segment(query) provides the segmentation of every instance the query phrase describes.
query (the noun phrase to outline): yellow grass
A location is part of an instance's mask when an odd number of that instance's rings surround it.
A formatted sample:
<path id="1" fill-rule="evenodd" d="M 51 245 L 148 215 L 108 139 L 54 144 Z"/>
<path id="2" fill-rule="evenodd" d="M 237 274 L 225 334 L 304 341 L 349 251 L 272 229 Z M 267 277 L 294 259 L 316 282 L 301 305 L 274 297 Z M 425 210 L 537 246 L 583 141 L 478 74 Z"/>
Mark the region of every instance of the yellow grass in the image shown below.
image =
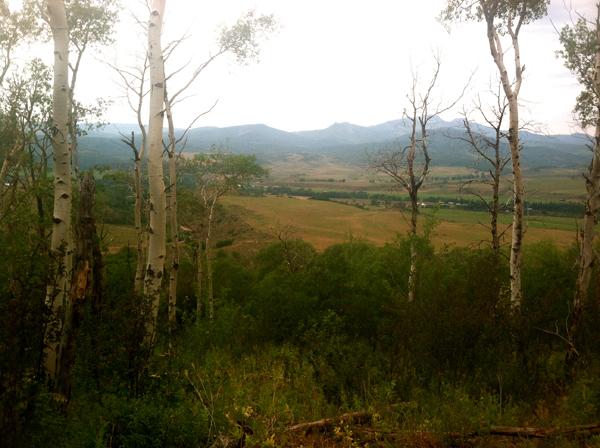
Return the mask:
<path id="1" fill-rule="evenodd" d="M 223 198 L 223 204 L 234 207 L 248 223 L 259 230 L 269 233 L 272 227 L 276 229 L 291 223 L 295 232 L 295 236 L 313 244 L 320 251 L 331 245 L 343 242 L 350 231 L 355 236 L 361 236 L 378 245 L 382 245 L 392 240 L 397 232 L 404 233 L 408 230 L 407 215 L 394 210 L 377 209 L 363 210 L 351 206 L 338 204 L 332 201 L 309 201 L 291 198 L 273 197 L 248 197 L 228 196 Z M 472 212 L 447 210 L 439 214 L 444 219 L 436 229 L 437 235 L 434 239 L 434 244 L 438 247 L 448 244 L 455 244 L 461 246 L 476 245 L 489 238 L 489 231 L 477 223 L 477 216 Z M 573 230 L 563 230 L 567 224 L 564 219 L 554 222 L 552 218 L 547 218 L 540 224 L 541 228 L 530 226 L 525 237 L 527 242 L 535 242 L 548 239 L 554 240 L 563 248 L 575 241 L 575 225 L 573 221 Z M 485 219 L 485 214 L 477 214 L 480 218 Z"/>
<path id="2" fill-rule="evenodd" d="M 98 225 L 98 231 L 103 237 L 103 243 L 112 248 L 119 248 L 130 245 L 134 249 L 137 244 L 136 233 L 134 227 L 111 225 Z M 115 251 L 111 249 L 111 253 Z"/>

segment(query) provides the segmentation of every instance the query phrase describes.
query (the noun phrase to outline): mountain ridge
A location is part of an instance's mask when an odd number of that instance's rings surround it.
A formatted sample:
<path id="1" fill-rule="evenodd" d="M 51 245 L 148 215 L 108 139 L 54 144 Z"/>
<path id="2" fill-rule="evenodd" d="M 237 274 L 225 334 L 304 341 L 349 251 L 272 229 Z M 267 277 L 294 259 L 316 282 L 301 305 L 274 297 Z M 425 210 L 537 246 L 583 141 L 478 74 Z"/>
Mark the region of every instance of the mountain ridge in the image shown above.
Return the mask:
<path id="1" fill-rule="evenodd" d="M 332 158 L 338 162 L 359 164 L 367 159 L 365 151 L 375 151 L 390 145 L 405 146 L 409 144 L 410 120 L 403 118 L 369 126 L 361 126 L 346 122 L 335 123 L 324 129 L 289 132 L 277 129 L 261 123 L 223 127 L 208 126 L 190 129 L 186 135 L 185 153 L 209 152 L 213 145 L 222 145 L 235 153 L 253 153 L 268 161 L 269 155 L 309 152 Z M 550 167 L 584 167 L 589 164 L 590 154 L 585 145 L 585 134 L 561 134 L 550 136 L 521 131 L 524 158 L 531 168 Z M 138 125 L 125 123 L 114 123 L 98 131 L 90 131 L 79 140 L 81 165 L 128 163 L 132 156 L 131 151 L 121 140 L 124 135 L 128 137 L 134 132 L 137 142 L 141 140 Z M 462 118 L 449 121 L 436 117 L 429 122 L 428 128 L 432 133 L 429 138 L 432 166 L 456 166 L 473 165 L 474 156 L 467 143 L 458 139 L 463 133 L 461 126 Z M 474 127 L 480 134 L 491 135 L 494 130 L 481 124 Z M 185 129 L 176 129 L 176 135 L 180 137 Z M 503 150 L 507 151 L 508 146 L 503 144 Z"/>

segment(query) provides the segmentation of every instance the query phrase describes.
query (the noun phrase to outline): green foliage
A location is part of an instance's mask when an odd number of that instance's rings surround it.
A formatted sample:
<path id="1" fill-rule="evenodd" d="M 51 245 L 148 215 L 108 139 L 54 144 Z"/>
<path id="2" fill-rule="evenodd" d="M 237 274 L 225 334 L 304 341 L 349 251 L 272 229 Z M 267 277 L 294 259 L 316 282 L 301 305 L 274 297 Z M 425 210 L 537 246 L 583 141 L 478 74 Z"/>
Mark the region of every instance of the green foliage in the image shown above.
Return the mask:
<path id="1" fill-rule="evenodd" d="M 564 48 L 556 51 L 556 56 L 564 59 L 565 67 L 575 75 L 578 81 L 584 88 L 577 98 L 574 113 L 580 125 L 584 129 L 591 126 L 595 126 L 599 118 L 597 106 L 599 95 L 594 84 L 595 62 L 597 52 L 598 38 L 595 22 L 589 22 L 583 18 L 579 18 L 573 25 L 566 25 L 559 31 L 559 40 Z"/>
<path id="2" fill-rule="evenodd" d="M 465 21 L 483 21 L 487 19 L 486 16 L 490 17 L 493 22 L 498 21 L 494 26 L 500 34 L 508 33 L 507 27 L 509 20 L 509 15 L 512 19 L 512 28 L 514 29 L 518 21 L 522 20 L 524 25 L 530 23 L 543 17 L 547 14 L 547 10 L 550 0 L 496 0 L 492 1 L 480 0 L 474 2 L 463 0 L 447 0 L 443 9 L 437 19 L 441 23 L 450 31 L 451 27 L 454 23 Z"/>
<path id="3" fill-rule="evenodd" d="M 270 36 L 278 31 L 279 25 L 273 14 L 256 16 L 255 10 L 248 10 L 231 28 L 222 27 L 218 40 L 220 52 L 230 52 L 235 56 L 236 62 L 240 65 L 246 65 L 250 62 L 258 62 L 260 53 L 260 44 L 262 40 L 267 40 Z"/>
<path id="4" fill-rule="evenodd" d="M 216 243 L 215 246 L 217 249 L 220 248 L 230 246 L 233 244 L 233 239 L 224 239 L 226 240 L 221 240 Z"/>

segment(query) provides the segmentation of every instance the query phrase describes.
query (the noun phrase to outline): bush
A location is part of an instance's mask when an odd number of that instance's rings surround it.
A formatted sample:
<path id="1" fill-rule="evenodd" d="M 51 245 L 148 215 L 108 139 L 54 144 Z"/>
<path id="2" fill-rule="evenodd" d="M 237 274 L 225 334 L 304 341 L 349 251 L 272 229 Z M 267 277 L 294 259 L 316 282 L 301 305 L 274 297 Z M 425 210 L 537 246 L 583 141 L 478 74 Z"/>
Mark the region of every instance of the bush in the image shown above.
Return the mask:
<path id="1" fill-rule="evenodd" d="M 218 241 L 215 246 L 216 248 L 220 248 L 230 246 L 233 244 L 233 239 L 227 239 L 219 241 Z"/>

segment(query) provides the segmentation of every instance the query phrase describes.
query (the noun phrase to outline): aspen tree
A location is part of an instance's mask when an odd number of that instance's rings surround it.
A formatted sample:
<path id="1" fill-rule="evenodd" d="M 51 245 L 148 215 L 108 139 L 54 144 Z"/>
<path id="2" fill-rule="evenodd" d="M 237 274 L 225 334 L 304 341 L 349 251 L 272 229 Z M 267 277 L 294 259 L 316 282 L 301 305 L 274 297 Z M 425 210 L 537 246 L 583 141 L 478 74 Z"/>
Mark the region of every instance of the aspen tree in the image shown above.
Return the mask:
<path id="1" fill-rule="evenodd" d="M 147 148 L 147 132 L 142 117 L 142 112 L 144 99 L 147 94 L 148 53 L 144 50 L 143 62 L 139 59 L 136 65 L 124 68 L 117 67 L 116 63 L 111 65 L 121 79 L 119 84 L 130 108 L 135 115 L 141 134 L 141 141 L 139 149 L 135 141 L 135 133 L 131 132 L 131 138 L 124 136 L 122 141 L 132 148 L 134 156 L 133 186 L 135 199 L 134 210 L 134 216 L 136 233 L 137 260 L 134 287 L 136 293 L 142 292 L 144 284 L 144 269 L 146 260 L 144 243 L 145 233 L 142 227 L 142 206 L 143 202 L 142 175 L 142 164 Z"/>
<path id="2" fill-rule="evenodd" d="M 75 178 L 79 180 L 78 144 L 79 122 L 85 110 L 76 100 L 75 92 L 79 71 L 83 57 L 89 49 L 113 43 L 112 35 L 115 23 L 118 19 L 117 7 L 120 0 L 79 0 L 74 2 L 68 2 L 66 10 L 69 33 L 72 60 L 69 64 L 70 70 L 70 86 L 69 90 L 70 100 L 70 116 L 69 127 L 71 150 L 73 157 L 73 165 Z M 92 110 L 99 115 L 102 111 L 102 107 Z M 91 107 L 88 111 L 92 111 Z"/>
<path id="3" fill-rule="evenodd" d="M 591 127 L 595 129 L 590 148 L 593 153 L 587 176 L 584 173 L 586 192 L 584 221 L 580 233 L 580 246 L 578 263 L 579 267 L 573 306 L 573 319 L 569 336 L 570 344 L 568 355 L 568 359 L 573 359 L 578 355 L 574 345 L 574 337 L 581 320 L 583 309 L 586 303 L 591 275 L 598 256 L 594 249 L 595 229 L 598 219 L 598 209 L 600 205 L 600 4 L 596 4 L 597 12 L 595 19 L 589 22 L 581 16 L 575 24 L 564 26 L 559 33 L 559 39 L 564 48 L 556 54 L 565 60 L 565 66 L 577 76 L 577 80 L 583 85 L 584 89 L 577 99 L 574 114 L 579 125 L 584 129 Z"/>
<path id="4" fill-rule="evenodd" d="M 60 316 L 66 292 L 70 289 L 69 276 L 71 265 L 70 261 L 72 249 L 71 226 L 72 193 L 71 168 L 71 155 L 69 141 L 68 113 L 69 109 L 69 88 L 68 73 L 69 42 L 64 0 L 48 0 L 43 14 L 50 26 L 54 44 L 54 66 L 52 127 L 51 132 L 55 167 L 53 228 L 51 248 L 55 258 L 55 284 L 48 287 L 46 303 L 52 314 L 52 322 L 48 325 L 45 337 L 45 355 L 44 366 L 50 377 L 54 379 L 57 367 L 58 338 L 61 328 Z"/>
<path id="5" fill-rule="evenodd" d="M 406 190 L 409 195 L 411 212 L 409 230 L 412 239 L 411 244 L 411 259 L 408 286 L 408 300 L 413 302 L 415 295 L 417 272 L 417 255 L 414 239 L 417 235 L 419 207 L 418 200 L 418 193 L 428 174 L 431 160 L 429 153 L 428 138 L 432 133 L 427 128 L 430 121 L 437 116 L 453 107 L 463 97 L 467 84 L 458 98 L 449 105 L 442 106 L 433 96 L 441 66 L 441 59 L 439 55 L 435 55 L 435 64 L 432 77 L 423 95 L 419 93 L 419 73 L 412 69 L 412 85 L 407 98 L 410 104 L 410 108 L 404 110 L 404 116 L 410 127 L 410 145 L 403 147 L 392 145 L 373 154 L 368 154 L 369 160 L 366 169 L 375 174 L 382 174 L 392 178 L 394 190 Z"/>
<path id="6" fill-rule="evenodd" d="M 150 75 L 150 107 L 148 137 L 148 150 L 147 154 L 148 164 L 149 194 L 149 223 L 148 256 L 145 281 L 145 292 L 153 307 L 152 316 L 148 329 L 152 338 L 154 335 L 166 254 L 166 192 L 163 173 L 163 144 L 162 137 L 164 114 L 165 79 L 161 38 L 165 9 L 166 0 L 153 0 L 148 27 L 148 52 Z"/>
<path id="7" fill-rule="evenodd" d="M 520 152 L 521 148 L 519 140 L 519 97 L 525 66 L 521 61 L 519 35 L 522 26 L 542 17 L 546 14 L 549 0 L 448 0 L 438 20 L 448 25 L 456 21 L 469 20 L 484 21 L 486 25 L 486 34 L 491 54 L 498 71 L 505 95 L 508 101 L 509 113 L 509 128 L 508 135 L 513 175 L 513 189 L 514 201 L 510 267 L 511 302 L 514 308 L 519 308 L 522 299 L 521 280 L 523 227 L 524 217 L 524 183 Z M 502 42 L 503 35 L 509 36 L 514 58 L 514 79 L 511 79 L 505 60 L 506 51 Z"/>
<path id="8" fill-rule="evenodd" d="M 498 227 L 498 217 L 502 207 L 500 203 L 500 183 L 502 172 L 510 160 L 510 154 L 501 149 L 502 143 L 507 136 L 502 130 L 502 125 L 508 105 L 504 96 L 500 91 L 494 91 L 490 90 L 496 99 L 495 104 L 486 109 L 483 105 L 479 96 L 475 102 L 475 109 L 493 131 L 492 135 L 479 134 L 473 127 L 473 123 L 470 119 L 467 111 L 463 110 L 463 124 L 465 137 L 457 137 L 468 143 L 476 154 L 491 165 L 489 172 L 490 180 L 470 181 L 466 184 L 471 187 L 474 183 L 488 185 L 492 191 L 492 201 L 491 205 L 481 194 L 468 189 L 468 192 L 478 197 L 488 210 L 490 217 L 489 225 L 482 224 L 489 229 L 491 234 L 491 243 L 492 249 L 496 255 L 500 256 L 500 241 L 510 226 L 499 232 Z"/>
<path id="9" fill-rule="evenodd" d="M 187 132 L 199 118 L 208 113 L 216 106 L 216 102 L 210 109 L 197 115 L 180 137 L 176 138 L 173 114 L 173 106 L 184 100 L 179 97 L 193 85 L 200 75 L 214 60 L 227 53 L 234 55 L 238 64 L 243 65 L 252 60 L 257 61 L 260 54 L 260 40 L 268 38 L 270 34 L 278 30 L 278 24 L 272 15 L 266 15 L 256 16 L 255 11 L 251 10 L 245 13 L 231 28 L 222 27 L 218 41 L 219 45 L 218 50 L 205 61 L 199 64 L 185 83 L 171 94 L 167 88 L 167 83 L 171 85 L 172 77 L 182 69 L 175 70 L 174 74 L 165 78 L 165 88 L 164 109 L 166 114 L 168 126 L 168 137 L 167 154 L 169 162 L 169 184 L 167 190 L 167 208 L 170 214 L 171 240 L 171 266 L 169 278 L 169 322 L 174 323 L 176 319 L 176 305 L 179 263 L 179 232 L 177 198 L 177 169 L 176 164 L 177 146 L 185 137 Z M 184 37 L 170 46 L 171 50 L 163 57 L 165 61 L 185 38 Z M 199 270 L 203 269 L 200 262 Z M 206 260 L 209 265 L 211 260 Z"/>
<path id="10" fill-rule="evenodd" d="M 258 164 L 254 155 L 231 154 L 224 152 L 225 148 L 213 146 L 211 153 L 197 155 L 191 160 L 182 160 L 184 171 L 188 174 L 192 175 L 196 184 L 196 190 L 202 201 L 207 218 L 205 244 L 205 258 L 207 265 L 207 277 L 209 301 L 209 320 L 214 321 L 214 296 L 213 291 L 210 248 L 212 231 L 219 199 L 224 195 L 240 188 L 243 184 L 255 179 L 260 179 L 268 176 L 269 171 Z M 199 278 L 199 288 L 201 288 L 201 278 Z M 197 260 L 200 266 L 201 260 Z M 199 303 L 201 298 L 197 297 Z"/>

